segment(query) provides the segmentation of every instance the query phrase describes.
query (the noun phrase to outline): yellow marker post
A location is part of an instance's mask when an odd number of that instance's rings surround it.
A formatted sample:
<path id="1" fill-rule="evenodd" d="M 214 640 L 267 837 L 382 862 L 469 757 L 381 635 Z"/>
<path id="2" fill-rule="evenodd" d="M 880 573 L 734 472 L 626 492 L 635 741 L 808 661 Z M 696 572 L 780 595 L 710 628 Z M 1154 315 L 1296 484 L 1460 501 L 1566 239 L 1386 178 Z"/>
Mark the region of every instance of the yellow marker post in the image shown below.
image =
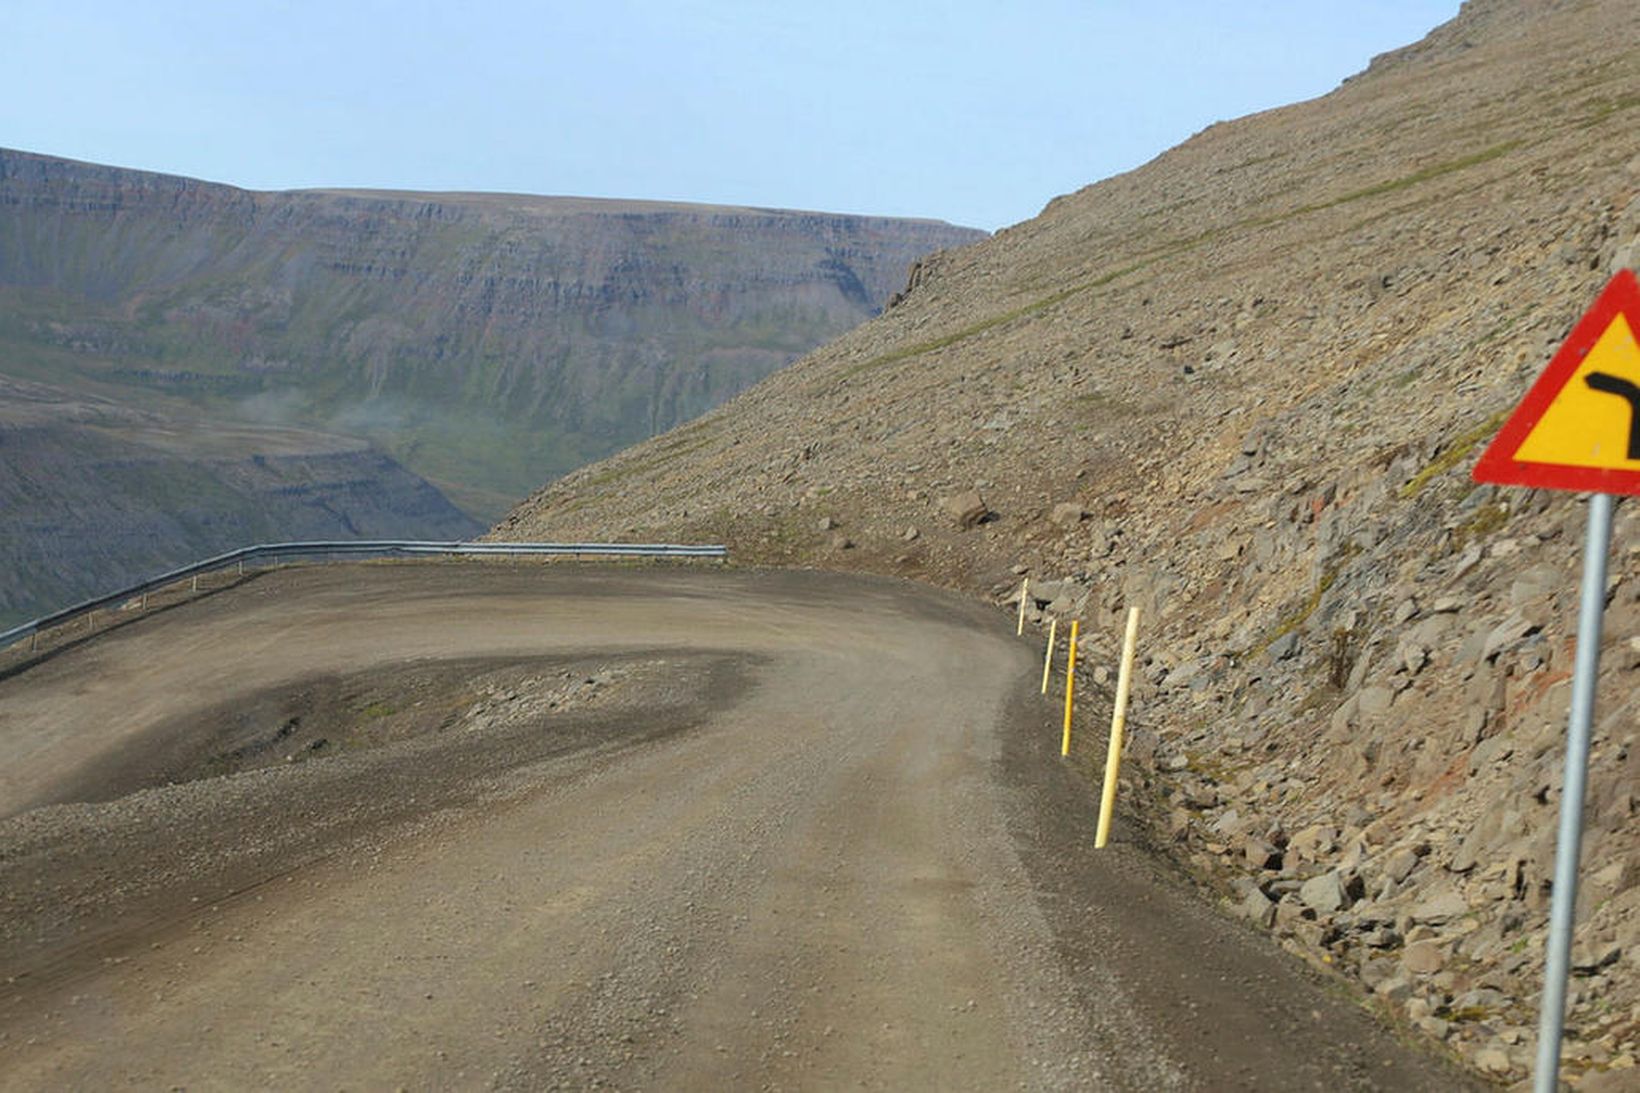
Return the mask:
<path id="1" fill-rule="evenodd" d="M 1130 690 L 1138 624 L 1140 611 L 1137 607 L 1131 607 L 1128 615 L 1113 711 L 1113 716 L 1095 844 L 1095 848 L 1103 848 L 1107 844 L 1117 790 L 1119 769 L 1125 725 L 1125 714 Z"/>
<path id="2" fill-rule="evenodd" d="M 1019 602 L 1016 635 L 1022 637 L 1029 583 L 1028 576 L 1023 582 Z"/>
<path id="3" fill-rule="evenodd" d="M 1072 620 L 1067 661 L 1064 721 L 1062 744 L 1062 757 L 1068 756 L 1070 748 L 1074 685 L 1074 675 L 1079 627 L 1079 620 Z"/>
<path id="4" fill-rule="evenodd" d="M 1052 658 L 1055 641 L 1057 618 L 1050 619 L 1050 631 L 1047 641 L 1041 688 L 1041 692 L 1044 696 L 1047 692 L 1051 669 Z"/>

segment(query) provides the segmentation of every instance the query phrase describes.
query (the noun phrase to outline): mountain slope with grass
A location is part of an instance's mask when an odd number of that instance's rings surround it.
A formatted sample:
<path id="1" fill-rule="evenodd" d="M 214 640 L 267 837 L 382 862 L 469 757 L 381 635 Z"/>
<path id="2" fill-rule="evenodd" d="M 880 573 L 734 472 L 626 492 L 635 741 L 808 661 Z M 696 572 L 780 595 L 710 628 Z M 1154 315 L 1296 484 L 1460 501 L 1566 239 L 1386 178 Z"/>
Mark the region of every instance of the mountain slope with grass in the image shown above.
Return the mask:
<path id="1" fill-rule="evenodd" d="M 1315 100 L 1215 125 L 1141 168 L 1052 201 L 1038 218 L 920 264 L 897 305 L 698 420 L 542 488 L 494 530 L 499 537 L 665 537 L 726 541 L 741 561 L 871 570 L 951 586 L 1010 605 L 1029 576 L 1028 618 L 1081 618 L 1088 703 L 1075 761 L 1097 778 L 1120 623 L 1130 605 L 1144 613 L 1126 802 L 1227 905 L 1300 955 L 1347 978 L 1390 1019 L 1443 1042 L 1486 1074 L 1514 1079 L 1530 1067 L 1553 852 L 1583 518 L 1578 496 L 1476 486 L 1468 475 L 1477 453 L 1611 274 L 1640 262 L 1640 52 L 1627 0 L 1469 0 L 1455 19 Z M 1618 510 L 1567 1055 L 1570 1074 L 1619 1082 L 1640 1056 L 1640 862 L 1634 751 L 1640 614 L 1640 510 Z"/>

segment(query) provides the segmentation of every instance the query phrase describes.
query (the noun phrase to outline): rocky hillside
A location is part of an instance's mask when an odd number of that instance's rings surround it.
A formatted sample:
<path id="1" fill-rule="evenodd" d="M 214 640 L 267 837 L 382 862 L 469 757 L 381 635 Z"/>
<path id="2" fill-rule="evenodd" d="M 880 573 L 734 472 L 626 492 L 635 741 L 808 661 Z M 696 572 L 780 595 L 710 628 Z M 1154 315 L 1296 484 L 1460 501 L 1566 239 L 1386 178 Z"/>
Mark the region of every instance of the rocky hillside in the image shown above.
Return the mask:
<path id="1" fill-rule="evenodd" d="M 727 540 L 741 561 L 867 569 L 959 587 L 1006 604 L 1031 577 L 1030 618 L 1081 617 L 1090 690 L 1104 695 L 1126 607 L 1144 610 L 1132 780 L 1146 822 L 1255 926 L 1352 981 L 1387 1012 L 1502 1080 L 1524 1076 L 1533 1053 L 1572 649 L 1584 505 L 1575 496 L 1474 485 L 1473 458 L 1613 271 L 1640 262 L 1640 48 L 1631 0 L 1468 0 L 1457 18 L 1316 100 L 1213 126 L 1142 168 L 1053 201 L 1037 219 L 921 264 L 895 307 L 696 422 L 551 484 L 513 512 L 495 534 Z M 1640 511 L 1619 508 L 1566 1058 L 1586 1088 L 1629 1088 L 1640 1047 L 1640 885 L 1635 694 L 1640 680 Z M 1084 732 L 1079 762 L 1092 774 L 1102 762 L 1102 733 Z"/>
<path id="2" fill-rule="evenodd" d="M 11 625 L 227 549 L 259 542 L 311 539 L 406 538 L 461 539 L 482 530 L 425 481 L 362 441 L 295 430 L 205 422 L 130 409 L 105 400 L 0 376 L 0 494 L 5 514 L 0 533 L 0 625 Z"/>
<path id="3" fill-rule="evenodd" d="M 754 209 L 506 195 L 327 191 L 260 193 L 188 179 L 0 150 L 0 373 L 154 409 L 183 408 L 222 420 L 287 425 L 365 438 L 438 486 L 467 512 L 494 518 L 542 481 L 687 420 L 880 310 L 915 258 L 984 235 L 938 222 Z"/>

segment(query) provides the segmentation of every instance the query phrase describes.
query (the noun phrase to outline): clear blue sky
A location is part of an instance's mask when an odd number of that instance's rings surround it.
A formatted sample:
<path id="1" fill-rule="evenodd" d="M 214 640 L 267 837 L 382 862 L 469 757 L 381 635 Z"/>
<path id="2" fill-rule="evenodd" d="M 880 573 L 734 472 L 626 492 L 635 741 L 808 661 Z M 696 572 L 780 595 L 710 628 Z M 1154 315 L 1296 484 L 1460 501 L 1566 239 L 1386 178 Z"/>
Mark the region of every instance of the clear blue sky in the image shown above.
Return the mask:
<path id="1" fill-rule="evenodd" d="M 789 3 L 778 0 L 606 0 L 572 3 L 513 0 L 230 0 L 8 0 L 0 24 L 0 145 L 265 189 L 330 186 L 502 191 L 695 201 L 931 217 L 994 230 L 1033 216 L 1052 197 L 1138 165 L 1211 123 L 1324 93 L 1380 52 L 1411 42 L 1456 13 L 1459 0 L 1091 0 Z"/>

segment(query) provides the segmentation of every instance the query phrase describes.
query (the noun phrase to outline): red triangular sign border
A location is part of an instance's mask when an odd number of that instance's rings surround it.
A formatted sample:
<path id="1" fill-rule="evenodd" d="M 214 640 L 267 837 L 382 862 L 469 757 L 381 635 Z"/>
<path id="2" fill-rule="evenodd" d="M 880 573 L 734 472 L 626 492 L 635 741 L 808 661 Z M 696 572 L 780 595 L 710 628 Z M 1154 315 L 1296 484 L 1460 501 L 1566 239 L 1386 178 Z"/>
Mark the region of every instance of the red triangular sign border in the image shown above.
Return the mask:
<path id="1" fill-rule="evenodd" d="M 1632 331 L 1640 335 L 1640 282 L 1631 270 L 1622 270 L 1610 280 L 1478 460 L 1472 475 L 1477 482 L 1616 494 L 1640 494 L 1640 470 L 1598 468 L 1554 463 L 1516 461 L 1514 455 L 1619 313 L 1625 316 Z"/>

